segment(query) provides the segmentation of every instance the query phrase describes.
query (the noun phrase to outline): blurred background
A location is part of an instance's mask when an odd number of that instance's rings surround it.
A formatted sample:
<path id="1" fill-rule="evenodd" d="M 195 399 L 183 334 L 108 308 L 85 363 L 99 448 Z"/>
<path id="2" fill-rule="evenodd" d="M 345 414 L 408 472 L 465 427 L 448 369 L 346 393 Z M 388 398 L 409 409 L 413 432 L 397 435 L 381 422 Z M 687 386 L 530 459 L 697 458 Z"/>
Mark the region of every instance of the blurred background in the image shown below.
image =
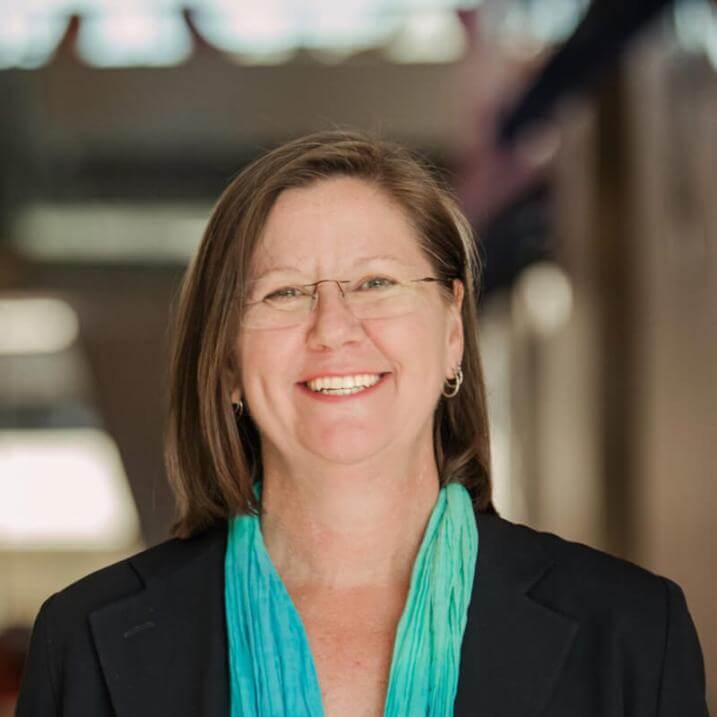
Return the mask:
<path id="1" fill-rule="evenodd" d="M 11 712 L 32 621 L 43 599 L 86 573 L 167 538 L 173 505 L 161 465 L 168 317 L 178 284 L 219 192 L 247 162 L 282 140 L 325 127 L 364 128 L 407 144 L 435 163 L 453 186 L 478 234 L 486 264 L 480 308 L 492 427 L 495 502 L 501 515 L 620 555 L 675 580 L 683 587 L 705 652 L 710 708 L 717 711 L 717 468 L 717 200 L 717 5 L 706 0 L 343 0 L 0 0 L 0 715 Z"/>

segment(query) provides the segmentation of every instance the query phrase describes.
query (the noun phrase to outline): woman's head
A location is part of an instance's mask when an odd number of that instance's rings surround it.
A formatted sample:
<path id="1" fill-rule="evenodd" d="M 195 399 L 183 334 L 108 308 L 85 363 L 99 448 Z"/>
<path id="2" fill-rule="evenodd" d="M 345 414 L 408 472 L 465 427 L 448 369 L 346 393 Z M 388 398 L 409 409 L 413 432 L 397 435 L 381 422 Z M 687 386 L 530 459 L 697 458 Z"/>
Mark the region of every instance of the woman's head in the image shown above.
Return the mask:
<path id="1" fill-rule="evenodd" d="M 172 366 L 166 464 L 180 510 L 173 533 L 185 537 L 220 517 L 255 509 L 251 483 L 262 474 L 262 449 L 281 452 L 286 460 L 310 458 L 345 464 L 365 460 L 392 450 L 415 450 L 418 440 L 432 443 L 440 479 L 460 481 L 470 490 L 479 510 L 491 511 L 488 432 L 482 374 L 477 341 L 476 302 L 480 270 L 471 231 L 452 198 L 425 167 L 402 148 L 360 133 L 324 132 L 290 142 L 256 160 L 229 185 L 215 207 L 198 252 L 185 277 L 178 312 Z M 359 384 L 382 380 L 369 390 L 338 398 L 313 393 L 306 380 L 335 374 L 366 374 Z M 461 364 L 464 377 L 460 392 L 450 399 L 441 395 L 441 388 Z M 237 423 L 231 406 L 241 398 L 246 410 Z"/>

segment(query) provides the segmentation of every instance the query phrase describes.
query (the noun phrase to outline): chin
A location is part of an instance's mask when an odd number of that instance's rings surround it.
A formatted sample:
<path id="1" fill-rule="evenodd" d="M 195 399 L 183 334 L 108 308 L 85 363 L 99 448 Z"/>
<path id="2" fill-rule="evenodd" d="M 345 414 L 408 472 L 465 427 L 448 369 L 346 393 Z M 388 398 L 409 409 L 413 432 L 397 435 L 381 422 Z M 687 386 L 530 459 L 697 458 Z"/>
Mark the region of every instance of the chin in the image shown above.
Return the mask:
<path id="1" fill-rule="evenodd" d="M 324 447 L 320 450 L 311 451 L 327 462 L 339 465 L 348 466 L 358 464 L 370 458 L 379 451 L 356 450 L 328 452 Z"/>
<path id="2" fill-rule="evenodd" d="M 389 433 L 385 428 L 378 430 L 375 426 L 370 430 L 337 426 L 332 426 L 331 428 L 318 432 L 312 431 L 311 435 L 302 437 L 301 443 L 312 453 L 328 461 L 346 465 L 357 463 L 367 459 L 379 453 L 388 443 L 387 437 Z"/>

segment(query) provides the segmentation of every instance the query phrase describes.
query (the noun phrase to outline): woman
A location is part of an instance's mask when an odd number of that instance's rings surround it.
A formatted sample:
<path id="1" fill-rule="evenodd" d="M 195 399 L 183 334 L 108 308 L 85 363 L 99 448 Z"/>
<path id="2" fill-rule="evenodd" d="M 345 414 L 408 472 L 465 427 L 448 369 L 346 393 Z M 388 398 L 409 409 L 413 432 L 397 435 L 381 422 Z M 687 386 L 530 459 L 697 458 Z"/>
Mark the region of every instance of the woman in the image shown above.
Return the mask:
<path id="1" fill-rule="evenodd" d="M 18 715 L 369 715 L 607 716 L 706 715 L 701 651 L 681 590 L 672 582 L 600 552 L 500 519 L 491 505 L 488 434 L 475 309 L 479 268 L 470 229 L 454 202 L 421 164 L 397 146 L 354 133 L 321 133 L 289 143 L 259 159 L 231 183 L 214 210 L 181 296 L 173 368 L 167 458 L 179 510 L 174 539 L 85 578 L 47 600 L 37 618 Z"/>

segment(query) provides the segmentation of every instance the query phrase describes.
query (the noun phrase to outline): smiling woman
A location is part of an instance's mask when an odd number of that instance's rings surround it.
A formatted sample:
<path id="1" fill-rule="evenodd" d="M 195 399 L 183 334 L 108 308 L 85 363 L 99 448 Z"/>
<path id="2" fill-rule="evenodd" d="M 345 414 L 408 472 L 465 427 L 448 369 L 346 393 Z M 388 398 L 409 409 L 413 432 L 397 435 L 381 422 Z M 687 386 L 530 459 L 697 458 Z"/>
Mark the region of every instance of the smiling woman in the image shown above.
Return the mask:
<path id="1" fill-rule="evenodd" d="M 500 715 L 705 717 L 704 674 L 700 648 L 682 592 L 675 583 L 595 550 L 499 518 L 491 501 L 489 443 L 476 311 L 480 269 L 471 229 L 450 194 L 424 165 L 395 145 L 362 134 L 329 132 L 298 139 L 259 158 L 230 184 L 216 206 L 184 282 L 177 314 L 166 452 L 169 478 L 178 500 L 174 539 L 85 578 L 47 600 L 37 618 L 17 715 L 55 715 L 378 716 Z"/>
<path id="2" fill-rule="evenodd" d="M 456 692 L 458 655 L 478 543 L 470 497 L 480 511 L 494 512 L 490 499 L 488 435 L 477 335 L 476 299 L 479 268 L 471 231 L 448 192 L 402 148 L 361 136 L 337 133 L 305 138 L 272 152 L 242 174 L 221 198 L 181 298 L 174 409 L 190 398 L 186 419 L 176 412 L 168 448 L 172 478 L 181 499 L 177 535 L 188 535 L 218 516 L 260 515 L 263 546 L 252 552 L 254 523 L 231 518 L 228 537 L 227 608 L 232 703 L 239 714 L 292 713 L 296 699 L 309 705 L 308 713 L 365 714 L 421 713 L 432 701 L 438 714 L 450 709 Z M 398 619 L 409 614 L 409 586 L 421 545 L 432 571 L 434 543 L 422 542 L 430 515 L 445 515 L 437 535 L 456 544 L 455 565 L 419 595 L 441 591 L 455 607 L 456 620 L 442 618 L 435 635 L 446 634 L 421 660 L 441 665 L 439 674 L 425 673 L 417 681 L 415 695 L 404 695 L 401 671 L 416 668 L 417 641 L 431 626 L 431 602 L 422 601 L 401 632 Z M 282 618 L 278 624 L 255 624 L 250 595 L 261 585 Z M 207 332 L 192 368 L 181 351 L 197 325 Z M 226 502 L 210 514 L 206 479 Z M 362 615 L 362 622 L 315 616 L 322 604 L 327 614 Z M 263 701 L 259 675 L 270 682 L 273 703 Z M 296 685 L 285 677 L 290 664 L 302 678 Z M 270 654 L 281 654 L 283 669 L 277 674 Z M 237 431 L 230 402 L 237 407 L 239 442 L 230 439 Z M 448 517 L 462 515 L 469 523 L 453 525 Z M 209 474 L 194 467 L 209 463 L 215 470 Z M 266 576 L 247 585 L 247 574 Z M 378 626 L 366 634 L 363 622 Z M 261 636 L 250 645 L 245 636 Z"/>

